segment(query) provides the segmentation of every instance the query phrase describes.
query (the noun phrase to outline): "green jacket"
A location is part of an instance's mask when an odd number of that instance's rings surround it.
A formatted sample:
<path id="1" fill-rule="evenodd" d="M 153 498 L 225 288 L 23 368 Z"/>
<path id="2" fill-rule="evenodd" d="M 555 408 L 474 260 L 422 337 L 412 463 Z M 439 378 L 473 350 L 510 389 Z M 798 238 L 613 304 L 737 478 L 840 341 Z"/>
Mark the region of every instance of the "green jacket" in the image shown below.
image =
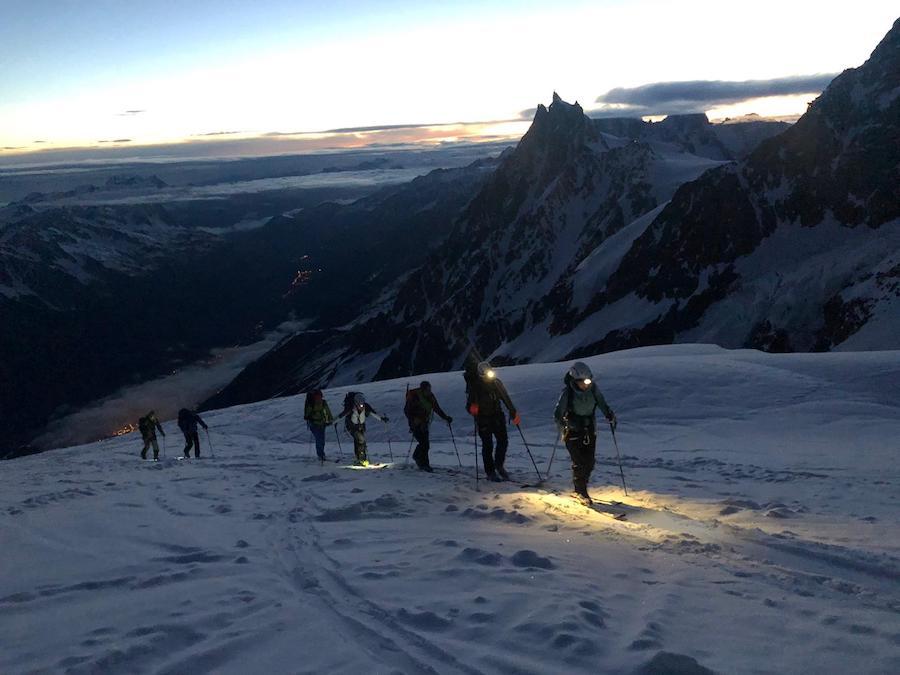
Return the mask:
<path id="1" fill-rule="evenodd" d="M 567 374 L 564 380 L 565 386 L 555 409 L 554 416 L 559 426 L 568 429 L 575 429 L 593 428 L 595 420 L 595 411 L 598 407 L 609 421 L 615 416 L 601 392 L 597 388 L 593 382 L 588 389 L 583 391 L 578 388 Z"/>
<path id="2" fill-rule="evenodd" d="M 319 426 L 327 426 L 334 423 L 334 419 L 331 411 L 326 401 L 323 398 L 320 403 L 316 404 L 306 405 L 304 412 L 304 419 L 310 423 Z"/>
<path id="3" fill-rule="evenodd" d="M 439 405 L 432 391 L 426 394 L 420 387 L 407 392 L 406 402 L 404 408 L 404 412 L 411 427 L 416 426 L 426 426 L 430 424 L 433 414 L 437 414 L 446 421 L 449 422 L 449 418 Z"/>
<path id="4" fill-rule="evenodd" d="M 158 419 L 155 414 L 149 414 L 140 419 L 138 424 L 139 430 L 144 440 L 156 439 L 156 429 L 165 437 L 165 433 Z"/>

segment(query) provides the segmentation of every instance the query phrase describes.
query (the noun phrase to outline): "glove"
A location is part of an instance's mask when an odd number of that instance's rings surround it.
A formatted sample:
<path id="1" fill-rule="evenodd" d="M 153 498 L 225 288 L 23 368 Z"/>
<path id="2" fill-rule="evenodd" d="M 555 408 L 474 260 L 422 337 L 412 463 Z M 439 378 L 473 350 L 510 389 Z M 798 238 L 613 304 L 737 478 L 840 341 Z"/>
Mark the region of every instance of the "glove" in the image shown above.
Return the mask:
<path id="1" fill-rule="evenodd" d="M 521 421 L 520 415 L 516 412 L 511 418 L 510 420 L 513 425 L 519 426 Z"/>
<path id="2" fill-rule="evenodd" d="M 479 412 L 479 407 L 477 403 L 474 403 L 470 405 L 468 409 L 469 413 L 473 416 L 477 416 Z"/>
<path id="3" fill-rule="evenodd" d="M 382 416 L 382 420 L 384 423 L 388 423 L 390 421 L 388 416 L 384 415 L 386 416 Z"/>
<path id="4" fill-rule="evenodd" d="M 452 425 L 453 419 L 452 417 L 448 416 L 446 420 L 448 424 L 448 425 Z"/>
<path id="5" fill-rule="evenodd" d="M 615 431 L 617 427 L 617 419 L 614 413 L 608 420 L 612 430 Z"/>

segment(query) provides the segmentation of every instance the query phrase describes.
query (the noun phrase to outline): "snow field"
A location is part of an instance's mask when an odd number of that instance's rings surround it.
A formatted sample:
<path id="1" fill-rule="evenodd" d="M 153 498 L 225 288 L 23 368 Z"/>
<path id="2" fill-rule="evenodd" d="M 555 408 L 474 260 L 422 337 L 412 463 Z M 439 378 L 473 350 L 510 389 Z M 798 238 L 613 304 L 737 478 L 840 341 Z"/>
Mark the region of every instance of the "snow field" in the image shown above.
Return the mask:
<path id="1" fill-rule="evenodd" d="M 522 489 L 536 476 L 516 430 L 510 428 L 510 483 L 475 485 L 471 420 L 463 411 L 463 380 L 459 373 L 426 375 L 454 425 L 462 472 L 446 427 L 437 419 L 432 430 L 434 476 L 403 467 L 409 441 L 401 411 L 407 379 L 358 386 L 377 410 L 391 416 L 390 433 L 374 419 L 370 424 L 370 458 L 390 465 L 376 470 L 349 470 L 352 442 L 341 430 L 344 462 L 316 462 L 302 420 L 302 395 L 207 413 L 216 459 L 203 436 L 204 460 L 175 461 L 181 438 L 173 423 L 166 423 L 168 459 L 142 464 L 135 435 L 4 463 L 4 489 L 0 504 L 0 672 L 390 672 L 595 673 L 669 672 L 678 665 L 692 672 L 896 672 L 900 667 L 900 470 L 896 461 L 900 434 L 900 352 L 782 355 L 685 345 L 619 352 L 588 360 L 620 422 L 618 435 L 629 495 L 623 494 L 608 431 L 601 429 L 591 493 L 599 501 L 621 501 L 628 518 L 621 522 L 572 501 L 566 452 L 558 447 L 550 479 L 543 489 Z M 523 430 L 540 467 L 545 472 L 556 434 L 551 417 L 566 364 L 542 364 L 498 369 L 523 417 Z M 333 389 L 325 397 L 337 409 L 346 389 Z M 333 431 L 325 452 L 338 456 Z"/>

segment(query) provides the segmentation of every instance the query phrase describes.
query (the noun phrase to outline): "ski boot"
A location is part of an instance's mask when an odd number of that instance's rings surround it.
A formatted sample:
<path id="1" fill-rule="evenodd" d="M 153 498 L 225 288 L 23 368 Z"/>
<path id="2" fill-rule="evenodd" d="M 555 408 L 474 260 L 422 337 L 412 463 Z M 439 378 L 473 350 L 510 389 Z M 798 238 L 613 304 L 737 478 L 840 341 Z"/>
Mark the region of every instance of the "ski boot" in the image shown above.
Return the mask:
<path id="1" fill-rule="evenodd" d="M 509 475 L 503 466 L 496 467 L 496 472 L 503 481 L 509 481 L 510 477 Z"/>
<path id="2" fill-rule="evenodd" d="M 493 482 L 502 482 L 502 479 L 494 472 L 487 472 L 486 475 L 487 480 Z"/>
<path id="3" fill-rule="evenodd" d="M 589 506 L 593 505 L 593 502 L 586 490 L 576 490 L 573 494 L 574 497 L 585 506 Z"/>

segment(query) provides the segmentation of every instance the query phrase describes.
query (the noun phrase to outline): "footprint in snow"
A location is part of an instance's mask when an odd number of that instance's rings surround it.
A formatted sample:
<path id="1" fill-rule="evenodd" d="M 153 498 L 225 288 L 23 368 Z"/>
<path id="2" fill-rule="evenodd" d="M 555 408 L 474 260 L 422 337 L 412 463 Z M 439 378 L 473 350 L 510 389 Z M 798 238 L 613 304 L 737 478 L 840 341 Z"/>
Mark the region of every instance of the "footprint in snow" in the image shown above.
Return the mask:
<path id="1" fill-rule="evenodd" d="M 423 630 L 432 631 L 443 631 L 451 625 L 450 621 L 441 617 L 430 611 L 426 611 L 417 613 L 401 608 L 397 613 L 398 620 Z"/>
<path id="2" fill-rule="evenodd" d="M 330 473 L 318 474 L 309 476 L 305 478 L 301 479 L 301 482 L 319 482 L 333 480 L 338 479 L 337 473 L 329 472 Z"/>
<path id="3" fill-rule="evenodd" d="M 513 524 L 524 524 L 530 522 L 530 518 L 516 511 L 507 511 L 502 508 L 495 508 L 490 511 L 486 510 L 468 508 L 460 514 L 463 517 L 475 519 L 490 519 Z"/>
<path id="4" fill-rule="evenodd" d="M 660 651 L 648 662 L 633 671 L 633 675 L 668 675 L 675 673 L 682 675 L 714 675 L 714 671 L 704 667 L 693 658 L 682 654 Z"/>
<path id="5" fill-rule="evenodd" d="M 556 567 L 549 558 L 545 558 L 530 550 L 520 550 L 511 556 L 511 561 L 514 566 L 525 568 L 554 569 Z"/>
<path id="6" fill-rule="evenodd" d="M 502 565 L 503 561 L 503 556 L 497 553 L 492 553 L 476 548 L 468 547 L 455 557 L 460 560 L 475 563 L 481 565 L 496 567 Z"/>

